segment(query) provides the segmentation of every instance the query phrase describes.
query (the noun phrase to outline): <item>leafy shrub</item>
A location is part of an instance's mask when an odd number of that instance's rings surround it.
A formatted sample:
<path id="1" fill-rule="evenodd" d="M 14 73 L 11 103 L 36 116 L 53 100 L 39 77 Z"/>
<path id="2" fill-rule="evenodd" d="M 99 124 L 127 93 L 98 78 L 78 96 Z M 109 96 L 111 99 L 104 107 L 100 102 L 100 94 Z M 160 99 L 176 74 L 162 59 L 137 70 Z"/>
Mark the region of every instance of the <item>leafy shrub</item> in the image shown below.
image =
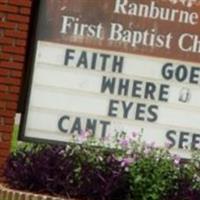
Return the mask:
<path id="1" fill-rule="evenodd" d="M 40 192 L 68 197 L 87 197 L 95 199 L 108 199 L 115 198 L 122 199 L 127 192 L 126 191 L 127 186 L 123 167 L 121 167 L 121 162 L 116 159 L 114 153 L 105 149 L 97 148 L 87 148 L 83 146 L 75 145 L 65 147 L 65 146 L 44 145 L 40 146 L 34 145 L 34 146 L 24 147 L 12 154 L 9 157 L 5 171 L 5 175 L 9 184 L 14 188 L 24 190 L 28 190 L 34 192 Z"/>
<path id="2" fill-rule="evenodd" d="M 124 169 L 121 164 L 121 163 L 116 157 L 115 153 L 108 151 L 99 149 L 95 149 L 92 151 L 86 151 L 85 153 L 83 149 L 84 158 L 81 163 L 82 165 L 80 171 L 79 187 L 78 188 L 80 196 L 87 196 L 93 199 L 124 199 L 127 192 L 127 181 Z"/>
<path id="3" fill-rule="evenodd" d="M 63 194 L 64 191 L 71 193 L 74 193 L 73 189 L 75 186 L 74 173 L 74 169 L 76 169 L 75 157 L 72 156 L 70 150 L 66 152 L 65 147 L 61 146 L 39 146 L 35 145 L 31 147 L 24 147 L 20 149 L 11 155 L 7 162 L 7 166 L 5 172 L 8 182 L 12 187 L 19 189 L 33 191 L 47 192 L 51 194 Z"/>
<path id="4" fill-rule="evenodd" d="M 200 196 L 200 152 L 198 151 L 194 151 L 190 160 L 183 163 L 179 166 L 179 175 L 177 181 L 177 187 L 174 193 L 172 193 L 168 195 L 168 199 L 173 200 L 198 200 Z"/>
<path id="5" fill-rule="evenodd" d="M 132 165 L 130 167 L 129 179 L 130 191 L 131 198 L 135 200 L 149 200 L 147 199 L 156 200 L 160 200 L 166 198 L 169 192 L 174 192 L 174 188 L 176 187 L 176 183 L 178 176 L 178 170 L 171 157 L 166 151 L 160 150 L 156 150 L 154 149 L 145 154 L 142 154 L 140 158 Z"/>
<path id="6" fill-rule="evenodd" d="M 91 137 L 85 136 L 82 139 L 82 145 L 73 144 L 64 146 L 50 145 L 26 145 L 13 152 L 8 159 L 5 171 L 5 175 L 10 186 L 17 189 L 68 197 L 98 200 L 199 200 L 200 192 L 200 152 L 194 153 L 193 158 L 190 162 L 180 163 L 180 157 L 175 155 L 173 156 L 166 150 L 154 147 L 154 144 L 147 144 L 141 141 L 140 136 L 133 133 L 130 137 L 123 133 L 116 134 L 115 143 L 111 146 L 103 140 L 100 142 L 104 144 L 101 148 L 90 146 L 99 144 Z"/>

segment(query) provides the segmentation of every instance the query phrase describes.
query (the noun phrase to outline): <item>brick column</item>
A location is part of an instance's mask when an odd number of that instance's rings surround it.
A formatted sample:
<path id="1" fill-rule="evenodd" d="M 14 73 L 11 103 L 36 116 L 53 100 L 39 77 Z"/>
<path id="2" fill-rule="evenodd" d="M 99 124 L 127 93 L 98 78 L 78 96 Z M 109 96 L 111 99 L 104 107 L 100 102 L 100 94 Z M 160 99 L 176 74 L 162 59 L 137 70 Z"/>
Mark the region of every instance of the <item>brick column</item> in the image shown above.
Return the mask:
<path id="1" fill-rule="evenodd" d="M 20 87 L 23 79 L 24 65 L 26 49 L 26 44 L 28 32 L 28 27 L 31 10 L 31 0 L 0 0 L 0 182 L 3 178 L 2 173 L 5 161 L 8 155 L 10 150 L 10 146 L 14 121 L 14 117 L 16 112 L 19 99 L 20 91 Z"/>

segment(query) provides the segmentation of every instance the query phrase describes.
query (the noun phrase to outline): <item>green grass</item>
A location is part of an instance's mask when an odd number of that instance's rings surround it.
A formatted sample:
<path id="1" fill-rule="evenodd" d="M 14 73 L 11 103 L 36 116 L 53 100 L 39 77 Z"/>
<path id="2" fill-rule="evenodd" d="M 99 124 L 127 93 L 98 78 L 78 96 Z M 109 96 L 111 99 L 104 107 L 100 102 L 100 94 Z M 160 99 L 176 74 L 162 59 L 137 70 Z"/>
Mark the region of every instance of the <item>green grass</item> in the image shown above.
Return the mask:
<path id="1" fill-rule="evenodd" d="M 25 147 L 25 146 L 27 147 L 32 145 L 35 143 L 30 143 L 22 141 L 19 141 L 18 139 L 19 129 L 19 125 L 14 125 L 13 131 L 12 134 L 11 149 L 12 152 L 14 152 L 20 147 Z"/>
<path id="2" fill-rule="evenodd" d="M 18 125 L 14 125 L 12 136 L 11 149 L 13 151 L 15 151 L 17 147 L 18 139 L 19 126 Z"/>

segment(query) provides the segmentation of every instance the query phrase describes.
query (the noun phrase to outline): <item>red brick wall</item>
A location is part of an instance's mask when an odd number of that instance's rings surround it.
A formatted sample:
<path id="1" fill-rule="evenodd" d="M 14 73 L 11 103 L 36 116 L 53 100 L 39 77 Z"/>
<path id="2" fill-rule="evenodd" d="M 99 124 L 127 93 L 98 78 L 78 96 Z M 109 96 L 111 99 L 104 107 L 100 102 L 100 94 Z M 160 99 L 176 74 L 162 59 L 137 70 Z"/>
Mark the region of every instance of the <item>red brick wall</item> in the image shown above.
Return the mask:
<path id="1" fill-rule="evenodd" d="M 17 109 L 17 105 L 19 100 L 20 88 L 22 82 L 24 69 L 24 64 L 26 49 L 26 43 L 27 39 L 31 8 L 31 0 L 0 0 L 0 180 L 2 180 L 2 170 L 7 156 L 10 150 L 10 145 L 11 141 L 14 118 Z"/>

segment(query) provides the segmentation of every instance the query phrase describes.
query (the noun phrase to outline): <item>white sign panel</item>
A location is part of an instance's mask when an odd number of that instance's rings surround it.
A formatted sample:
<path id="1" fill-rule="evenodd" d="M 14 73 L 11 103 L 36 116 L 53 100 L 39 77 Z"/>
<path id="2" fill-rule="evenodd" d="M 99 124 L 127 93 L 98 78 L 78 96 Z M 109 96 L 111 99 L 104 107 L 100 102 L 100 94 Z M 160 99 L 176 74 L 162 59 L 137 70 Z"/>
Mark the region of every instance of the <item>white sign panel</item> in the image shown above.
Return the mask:
<path id="1" fill-rule="evenodd" d="M 189 64 L 184 64 L 162 59 L 156 59 L 152 58 L 99 50 L 89 49 L 67 45 L 63 45 L 45 42 L 39 42 L 35 61 L 33 81 L 26 127 L 25 131 L 27 136 L 43 139 L 63 141 L 70 141 L 72 134 L 78 134 L 83 130 L 90 129 L 98 137 L 112 137 L 118 131 L 124 131 L 128 133 L 135 131 L 141 132 L 143 129 L 143 137 L 148 141 L 156 141 L 157 144 L 162 145 L 169 141 L 173 144 L 174 148 L 190 148 L 198 147 L 200 140 L 199 129 L 200 119 L 199 115 L 200 107 L 198 100 L 200 96 L 199 84 L 200 68 Z M 96 56 L 96 61 L 91 68 L 91 62 L 94 55 Z M 102 60 L 101 55 L 106 55 L 108 60 Z"/>

